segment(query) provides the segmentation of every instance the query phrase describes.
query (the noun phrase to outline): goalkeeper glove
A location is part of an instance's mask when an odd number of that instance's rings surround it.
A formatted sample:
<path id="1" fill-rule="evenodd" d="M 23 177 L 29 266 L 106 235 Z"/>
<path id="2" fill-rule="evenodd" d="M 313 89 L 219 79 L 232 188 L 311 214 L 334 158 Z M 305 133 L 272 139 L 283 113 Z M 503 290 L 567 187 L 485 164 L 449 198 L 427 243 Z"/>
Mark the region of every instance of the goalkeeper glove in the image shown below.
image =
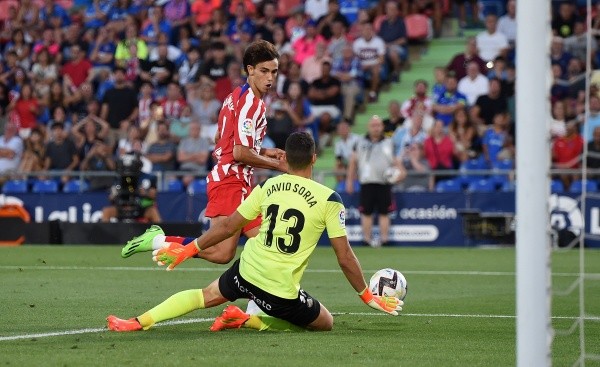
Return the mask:
<path id="1" fill-rule="evenodd" d="M 167 265 L 166 271 L 172 271 L 175 267 L 189 258 L 197 255 L 200 251 L 196 245 L 196 240 L 184 246 L 174 242 L 169 243 L 169 246 L 164 248 L 153 251 L 153 261 L 157 262 L 159 266 Z"/>
<path id="2" fill-rule="evenodd" d="M 374 309 L 382 311 L 392 315 L 397 316 L 398 312 L 402 310 L 403 301 L 395 297 L 381 296 L 373 295 L 371 291 L 367 287 L 363 291 L 358 294 L 362 301 L 370 307 Z"/>

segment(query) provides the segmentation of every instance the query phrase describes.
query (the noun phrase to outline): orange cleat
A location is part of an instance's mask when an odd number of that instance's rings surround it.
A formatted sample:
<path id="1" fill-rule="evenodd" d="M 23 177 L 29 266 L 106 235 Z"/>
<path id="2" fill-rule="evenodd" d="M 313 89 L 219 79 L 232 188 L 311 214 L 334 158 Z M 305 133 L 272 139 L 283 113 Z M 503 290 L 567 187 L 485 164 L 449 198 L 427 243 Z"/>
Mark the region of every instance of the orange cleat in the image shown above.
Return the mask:
<path id="1" fill-rule="evenodd" d="M 241 327 L 251 316 L 245 313 L 238 307 L 234 305 L 228 305 L 225 309 L 221 315 L 216 318 L 214 322 L 210 328 L 211 331 L 218 331 L 226 329 L 236 329 Z"/>
<path id="2" fill-rule="evenodd" d="M 120 319 L 113 315 L 109 315 L 106 319 L 108 323 L 107 325 L 109 330 L 114 331 L 122 332 L 129 331 L 135 331 L 142 330 L 142 327 L 135 317 L 128 320 Z"/>

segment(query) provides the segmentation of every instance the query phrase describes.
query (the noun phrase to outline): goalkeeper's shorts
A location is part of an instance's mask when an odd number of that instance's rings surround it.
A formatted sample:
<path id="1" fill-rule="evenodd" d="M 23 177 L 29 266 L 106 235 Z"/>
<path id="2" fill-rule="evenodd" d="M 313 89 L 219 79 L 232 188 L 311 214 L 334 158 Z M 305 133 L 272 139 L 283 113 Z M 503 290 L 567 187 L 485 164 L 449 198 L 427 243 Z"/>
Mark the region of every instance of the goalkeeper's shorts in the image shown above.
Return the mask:
<path id="1" fill-rule="evenodd" d="M 219 279 L 219 288 L 222 295 L 231 302 L 241 298 L 251 299 L 258 305 L 260 309 L 268 315 L 274 317 L 284 320 L 301 327 L 305 327 L 317 319 L 320 313 L 320 303 L 303 290 L 299 290 L 297 298 L 293 299 L 286 299 L 278 297 L 262 290 L 244 279 L 239 272 L 239 258 Z"/>

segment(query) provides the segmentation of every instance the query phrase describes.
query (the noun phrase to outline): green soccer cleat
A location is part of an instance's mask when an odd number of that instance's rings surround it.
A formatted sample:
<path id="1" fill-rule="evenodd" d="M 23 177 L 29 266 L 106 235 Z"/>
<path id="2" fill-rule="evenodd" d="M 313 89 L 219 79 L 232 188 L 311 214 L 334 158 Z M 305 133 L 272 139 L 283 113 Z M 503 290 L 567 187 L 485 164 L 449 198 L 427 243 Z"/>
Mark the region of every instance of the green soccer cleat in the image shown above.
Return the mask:
<path id="1" fill-rule="evenodd" d="M 158 235 L 164 235 L 164 231 L 159 225 L 153 225 L 149 228 L 142 234 L 133 238 L 132 240 L 128 241 L 121 251 L 121 255 L 123 258 L 127 258 L 135 253 L 152 251 L 153 239 Z"/>

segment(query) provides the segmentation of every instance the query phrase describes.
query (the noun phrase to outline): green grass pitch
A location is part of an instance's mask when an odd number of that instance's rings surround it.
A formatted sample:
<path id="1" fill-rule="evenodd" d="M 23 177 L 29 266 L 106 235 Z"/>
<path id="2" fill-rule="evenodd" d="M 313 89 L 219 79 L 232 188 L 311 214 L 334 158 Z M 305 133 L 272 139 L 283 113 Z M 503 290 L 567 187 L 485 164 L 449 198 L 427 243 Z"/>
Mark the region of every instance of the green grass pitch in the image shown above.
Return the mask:
<path id="1" fill-rule="evenodd" d="M 303 287 L 336 315 L 334 331 L 327 333 L 287 333 L 232 330 L 216 333 L 208 331 L 211 321 L 224 307 L 195 311 L 181 318 L 189 323 L 164 325 L 145 332 L 117 333 L 106 331 L 104 318 L 110 313 L 123 317 L 136 316 L 179 290 L 200 288 L 219 276 L 226 267 L 213 265 L 201 260 L 190 260 L 171 273 L 157 269 L 146 254 L 138 254 L 128 259 L 120 259 L 120 246 L 24 246 L 16 248 L 0 248 L 0 285 L 1 293 L 0 330 L 0 366 L 132 366 L 136 365 L 279 366 L 507 366 L 515 365 L 515 302 L 514 249 L 412 248 L 355 249 L 367 277 L 379 268 L 392 267 L 405 273 L 409 287 L 404 313 L 397 318 L 378 314 L 361 303 L 339 270 L 332 249 L 317 247 L 303 280 Z M 578 252 L 572 251 L 553 254 L 553 290 L 558 291 L 568 288 L 578 270 Z M 557 329 L 568 329 L 578 313 L 578 293 L 565 296 L 554 296 L 552 304 L 553 326 Z M 579 356 L 578 330 L 574 335 L 554 337 L 552 357 L 555 366 L 571 366 Z M 585 280 L 586 309 L 589 315 L 600 315 L 600 280 Z M 600 321 L 585 321 L 588 353 L 600 354 Z M 586 251 L 586 272 L 600 276 L 600 250 Z M 600 365 L 590 360 L 585 366 Z M 69 330 L 79 334 L 64 335 Z"/>

